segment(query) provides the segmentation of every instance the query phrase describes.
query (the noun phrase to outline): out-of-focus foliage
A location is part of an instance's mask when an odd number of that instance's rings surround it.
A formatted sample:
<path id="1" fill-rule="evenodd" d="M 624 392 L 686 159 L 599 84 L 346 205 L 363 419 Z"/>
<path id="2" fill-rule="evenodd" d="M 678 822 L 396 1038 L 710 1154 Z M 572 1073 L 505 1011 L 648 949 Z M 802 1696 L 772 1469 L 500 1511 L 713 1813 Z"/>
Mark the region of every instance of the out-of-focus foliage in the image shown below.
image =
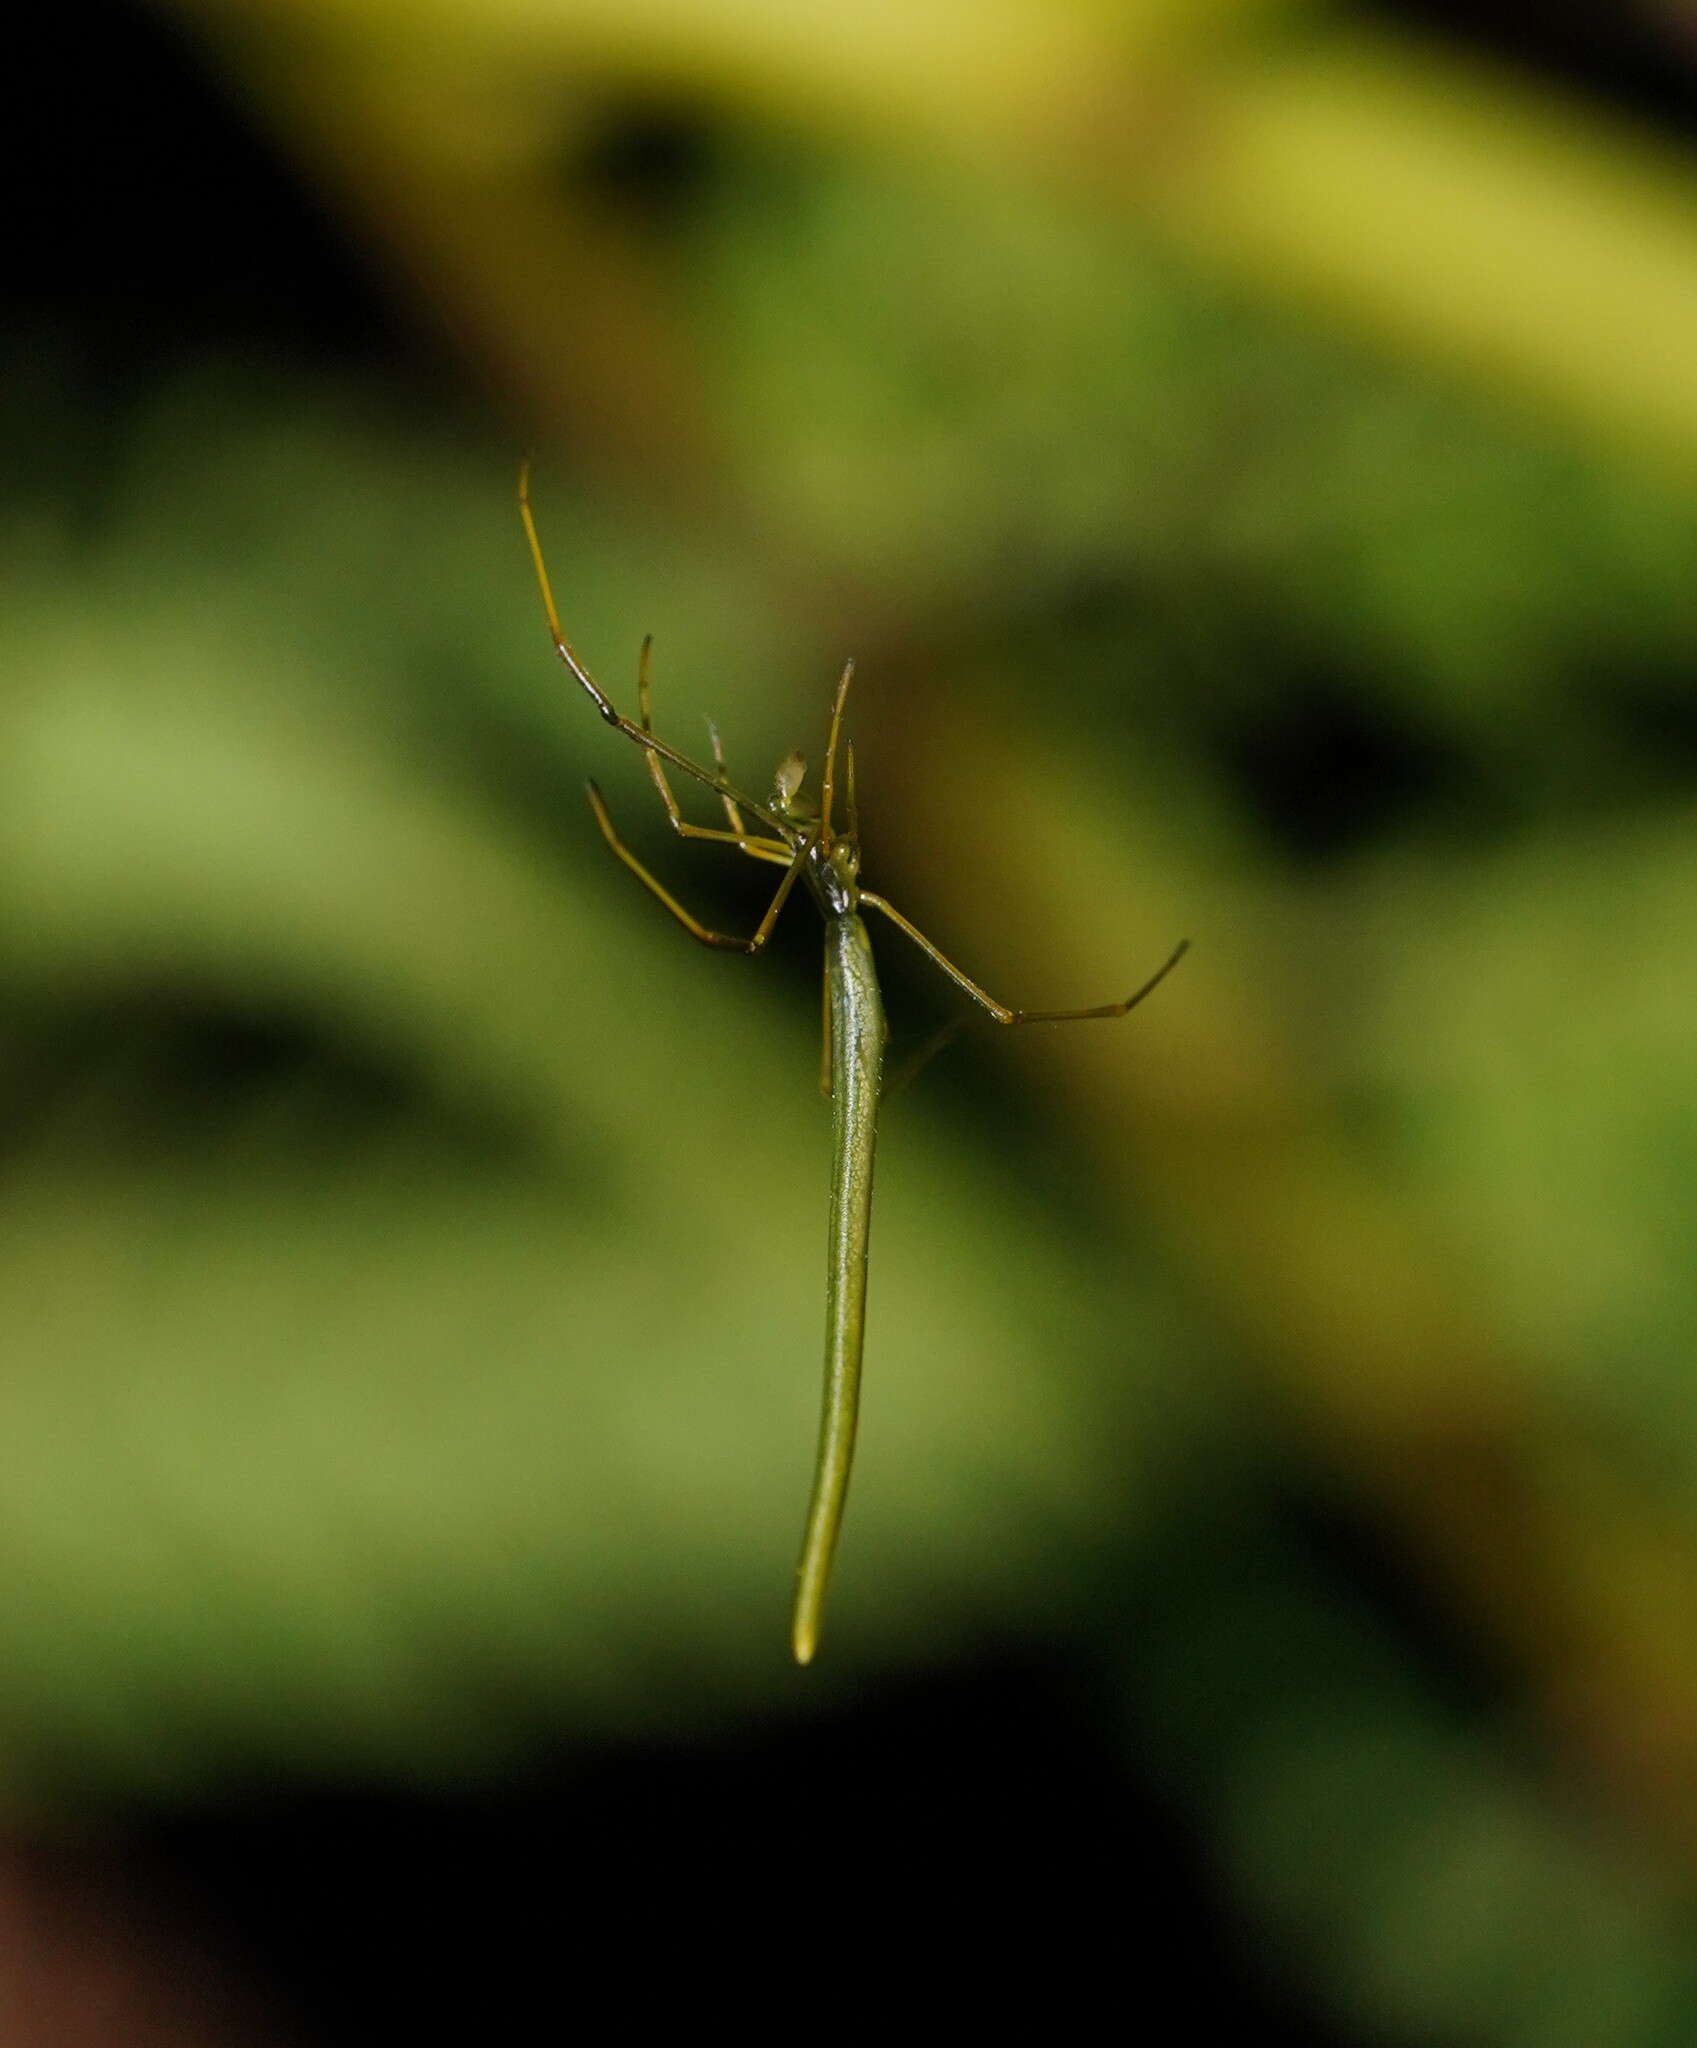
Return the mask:
<path id="1" fill-rule="evenodd" d="M 1697 2028 L 1687 1911 L 1697 1880 L 1697 1435 L 1688 1401 L 1697 909 L 1697 173 L 1599 113 L 1280 7 L 819 9 L 813 36 L 777 9 L 195 4 L 179 12 L 420 327 L 434 321 L 500 410 L 472 423 L 361 379 L 183 361 L 124 420 L 116 466 L 51 463 L 77 421 L 74 375 L 11 386 L 9 430 L 39 461 L 0 501 L 0 1066 L 9 1141 L 1 1182 L 0 1767 L 19 1805 L 183 1787 L 253 1765 L 401 1778 L 464 1773 L 552 1734 L 704 1731 L 810 1708 L 784 1661 L 783 1616 L 817 1401 L 826 1117 L 814 1090 L 817 970 L 806 918 L 759 964 L 692 950 L 603 854 L 578 788 L 592 771 L 641 850 L 721 924 L 753 924 L 758 876 L 667 837 L 644 775 L 549 657 L 511 500 L 516 445 L 537 441 L 540 518 L 573 637 L 617 697 L 654 630 L 660 729 L 688 748 L 711 714 L 748 779 L 818 729 L 837 664 L 852 651 L 868 877 L 1001 995 L 1056 1003 L 1118 995 L 1188 931 L 1195 956 L 1127 1025 L 967 1041 L 889 1109 L 880 1172 L 862 1461 L 815 1695 L 1017 1637 L 1096 1663 L 1137 1757 L 1154 1760 L 1279 1969 L 1388 2039 L 1673 2046 Z M 897 1026 L 921 1038 L 949 1002 L 884 933 Z"/>

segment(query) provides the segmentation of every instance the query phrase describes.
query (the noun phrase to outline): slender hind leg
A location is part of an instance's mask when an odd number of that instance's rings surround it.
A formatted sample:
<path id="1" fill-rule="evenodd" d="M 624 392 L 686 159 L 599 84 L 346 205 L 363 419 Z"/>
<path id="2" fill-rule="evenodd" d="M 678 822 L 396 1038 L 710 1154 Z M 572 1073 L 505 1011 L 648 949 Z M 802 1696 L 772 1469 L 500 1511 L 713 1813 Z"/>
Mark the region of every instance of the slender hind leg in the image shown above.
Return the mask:
<path id="1" fill-rule="evenodd" d="M 792 849 L 782 840 L 749 833 L 725 775 L 725 767 L 716 729 L 711 727 L 718 787 L 732 830 L 698 827 L 684 818 L 658 752 L 651 747 L 646 752 L 646 763 L 674 831 L 685 838 L 734 843 L 757 859 L 766 859 L 788 866 Z M 640 732 L 653 739 L 651 667 L 652 635 L 644 635 L 639 658 L 638 677 Z"/>
<path id="2" fill-rule="evenodd" d="M 1001 1025 L 1113 1018 L 1123 1016 L 1148 996 L 1177 965 L 1189 949 L 1189 940 L 1182 941 L 1166 961 L 1145 983 L 1122 1001 L 1092 1007 L 1061 1010 L 1016 1010 L 997 1001 L 946 957 L 939 948 L 883 898 L 870 891 L 859 892 L 860 904 L 877 909 L 903 931 L 961 988 Z"/>
<path id="3" fill-rule="evenodd" d="M 821 801 L 822 841 L 828 848 L 832 837 L 832 811 L 834 794 L 836 761 L 844 703 L 854 674 L 853 659 L 846 662 L 834 694 L 825 762 L 823 772 Z"/>
<path id="4" fill-rule="evenodd" d="M 565 635 L 559 618 L 530 501 L 528 459 L 520 465 L 518 489 L 519 508 L 550 635 L 556 653 L 605 721 L 643 748 L 652 765 L 660 758 L 706 785 L 720 797 L 733 797 L 743 808 L 778 833 L 780 822 L 765 805 L 730 786 L 721 769 L 709 769 L 657 737 L 647 723 L 637 725 L 620 714 Z M 739 835 L 714 833 L 685 825 L 662 778 L 662 794 L 675 826 L 687 836 L 735 838 Z M 771 843 L 788 857 L 786 844 L 777 835 Z"/>
<path id="5" fill-rule="evenodd" d="M 592 780 L 587 787 L 595 818 L 610 849 L 696 939 L 708 946 L 752 955 L 763 948 L 816 840 L 816 833 L 804 838 L 788 860 L 787 870 L 761 922 L 752 936 L 745 939 L 712 931 L 687 911 L 619 838 L 598 787 Z"/>
<path id="6" fill-rule="evenodd" d="M 771 850 L 771 842 L 757 835 L 747 834 L 741 812 L 734 797 L 726 791 L 722 795 L 725 811 L 735 834 L 742 835 L 742 851 L 753 858 L 780 864 L 786 863 L 790 857 L 788 848 L 775 852 Z M 714 761 L 722 776 L 727 774 L 721 738 L 717 726 L 709 720 L 709 731 Z"/>

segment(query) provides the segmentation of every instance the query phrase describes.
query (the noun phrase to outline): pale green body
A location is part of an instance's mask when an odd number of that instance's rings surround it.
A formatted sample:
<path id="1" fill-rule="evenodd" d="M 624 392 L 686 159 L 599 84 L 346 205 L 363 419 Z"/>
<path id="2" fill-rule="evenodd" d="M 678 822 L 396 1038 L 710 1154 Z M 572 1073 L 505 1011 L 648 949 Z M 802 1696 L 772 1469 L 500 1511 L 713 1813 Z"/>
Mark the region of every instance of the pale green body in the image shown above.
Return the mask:
<path id="1" fill-rule="evenodd" d="M 792 1642 L 797 1662 L 808 1664 L 816 1648 L 832 1561 L 843 1517 L 854 1451 L 859 1406 L 877 1118 L 887 1028 L 867 928 L 857 912 L 846 910 L 827 913 L 826 970 L 830 1013 L 833 1141 L 827 1248 L 827 1316 L 822 1413 L 814 1485 L 806 1519 L 793 1619 Z"/>

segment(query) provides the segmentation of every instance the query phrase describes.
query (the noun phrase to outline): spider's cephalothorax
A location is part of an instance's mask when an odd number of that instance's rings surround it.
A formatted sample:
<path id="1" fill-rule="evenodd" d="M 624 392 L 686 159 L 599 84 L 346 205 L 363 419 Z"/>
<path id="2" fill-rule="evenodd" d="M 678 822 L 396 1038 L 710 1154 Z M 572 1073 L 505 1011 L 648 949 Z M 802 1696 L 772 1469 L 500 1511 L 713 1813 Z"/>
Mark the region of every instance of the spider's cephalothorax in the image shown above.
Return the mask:
<path id="1" fill-rule="evenodd" d="M 802 871 L 811 895 L 828 916 L 853 912 L 859 903 L 860 852 L 855 819 L 852 742 L 844 751 L 847 770 L 846 802 L 849 822 L 841 832 L 831 830 L 828 807 L 823 814 L 804 793 L 806 762 L 798 750 L 788 755 L 775 771 L 771 811 L 791 849 L 802 858 Z M 840 689 L 835 711 L 840 717 Z M 836 721 L 834 717 L 832 740 L 836 740 Z"/>

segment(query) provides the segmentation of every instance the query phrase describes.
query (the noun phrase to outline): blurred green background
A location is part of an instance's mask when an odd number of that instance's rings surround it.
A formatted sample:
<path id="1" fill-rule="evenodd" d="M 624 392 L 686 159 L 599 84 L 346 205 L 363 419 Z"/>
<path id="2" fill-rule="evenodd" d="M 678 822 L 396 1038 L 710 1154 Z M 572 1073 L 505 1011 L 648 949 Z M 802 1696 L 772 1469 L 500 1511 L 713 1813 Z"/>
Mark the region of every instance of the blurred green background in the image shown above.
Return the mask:
<path id="1" fill-rule="evenodd" d="M 1697 27 L 1675 0 L 1619 12 L 1249 0 L 937 0 L 764 9 L 725 0 L 138 0 L 49 24 L 9 145 L 26 205 L 0 341 L 0 1091 L 0 1773 L 17 1843 L 83 1842 L 65 1898 L 120 1840 L 188 1885 L 178 1945 L 219 1896 L 272 2023 L 307 2041 L 377 2040 L 416 2009 L 502 2039 L 536 1985 L 570 1979 L 560 2019 L 658 1946 L 689 1979 L 670 2018 L 837 1996 L 816 1929 L 861 1921 L 860 1991 L 1068 2025 L 1094 1999 L 1272 2041 L 1679 2048 L 1697 2038 L 1697 1413 L 1691 1355 L 1697 1156 Z M 744 782 L 821 739 L 831 683 L 851 653 L 867 879 L 1006 1001 L 1049 1006 L 1115 998 L 1189 935 L 1186 966 L 1126 1024 L 964 1035 L 885 1111 L 859 1470 L 820 1663 L 788 1665 L 785 1613 L 816 1428 L 828 1115 L 817 1094 L 818 923 L 800 902 L 760 962 L 695 949 L 605 854 L 581 796 L 593 772 L 634 846 L 712 922 L 752 927 L 761 873 L 670 837 L 645 776 L 551 657 L 515 511 L 523 449 L 568 631 L 619 701 L 653 632 L 659 730 L 698 751 L 712 717 Z M 900 1063 L 957 1005 L 894 931 L 877 931 Z M 261 2023 L 200 2016 L 158 2037 L 258 2039 Z"/>

